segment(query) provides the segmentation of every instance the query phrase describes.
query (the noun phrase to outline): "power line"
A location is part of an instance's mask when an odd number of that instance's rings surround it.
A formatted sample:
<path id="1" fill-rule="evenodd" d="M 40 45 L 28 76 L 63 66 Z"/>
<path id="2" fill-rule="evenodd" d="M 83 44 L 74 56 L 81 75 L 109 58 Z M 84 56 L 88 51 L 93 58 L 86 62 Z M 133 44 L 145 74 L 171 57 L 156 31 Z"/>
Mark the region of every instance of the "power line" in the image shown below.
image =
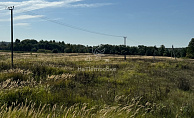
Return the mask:
<path id="1" fill-rule="evenodd" d="M 93 31 L 82 28 L 68 24 L 55 20 L 53 20 L 49 18 L 44 16 L 45 17 L 38 17 L 40 18 L 47 21 L 58 24 L 59 25 L 61 25 L 71 28 L 78 30 L 80 30 L 86 32 L 93 33 L 94 34 L 107 36 L 124 38 L 127 36 L 122 36 L 109 34 L 98 32 Z M 28 12 L 28 15 L 38 15 L 40 14 L 33 13 L 29 11 L 25 11 L 23 11 L 27 13 Z M 131 41 L 135 42 L 139 45 L 143 43 L 139 43 L 141 42 L 135 40 L 129 39 Z"/>
<path id="2" fill-rule="evenodd" d="M 107 36 L 114 37 L 124 37 L 126 36 L 116 35 L 110 34 L 99 32 L 93 31 L 83 28 L 75 26 L 68 24 L 55 20 L 53 20 L 49 18 L 44 16 L 45 17 L 38 17 L 45 20 L 51 22 L 61 25 L 71 28 L 82 31 L 95 34 Z M 23 12 L 28 13 L 31 15 L 39 15 L 34 13 L 33 13 L 28 10 L 29 11 L 25 10 L 22 10 Z M 8 7 L 6 5 L 0 5 L 1 6 L 3 6 Z M 20 7 L 19 9 L 21 9 Z"/>
<path id="3" fill-rule="evenodd" d="M 0 9 L 1 10 L 5 10 L 9 7 L 5 5 L 0 5 L 1 6 L 6 7 L 4 9 Z"/>
<path id="4" fill-rule="evenodd" d="M 0 6 L 3 6 L 7 8 L 7 6 L 2 4 L 0 4 Z"/>
<path id="5" fill-rule="evenodd" d="M 124 38 L 127 36 L 116 35 L 110 34 L 99 32 L 93 31 L 83 28 L 72 25 L 66 23 L 51 19 L 51 18 L 44 16 L 43 17 L 39 17 L 39 18 L 50 22 L 55 23 L 59 25 L 60 25 L 74 29 L 86 32 L 95 34 L 100 35 L 112 37 L 120 37 Z M 35 13 L 34 13 L 29 10 L 22 10 L 22 8 L 17 9 L 19 8 L 15 9 L 18 10 L 20 10 L 25 13 L 29 15 L 40 15 Z M 129 39 L 131 41 L 135 42 L 139 44 L 143 44 L 135 40 Z M 7 5 L 2 5 L 5 6 Z"/>
<path id="6" fill-rule="evenodd" d="M 45 17 L 38 17 L 45 20 L 51 22 L 61 25 L 71 28 L 82 31 L 95 34 L 107 36 L 114 37 L 126 37 L 124 36 L 110 34 L 99 32 L 93 31 L 83 28 L 75 26 L 68 24 L 55 20 L 53 20 L 49 18 L 44 16 Z M 26 10 L 26 14 L 28 12 L 29 14 L 27 15 L 39 15 L 34 13 L 33 13 L 29 11 L 27 11 Z"/>
<path id="7" fill-rule="evenodd" d="M 125 36 L 117 35 L 105 33 L 94 31 L 79 27 L 72 25 L 66 23 L 51 19 L 51 18 L 44 16 L 43 17 L 39 17 L 39 18 L 50 22 L 55 23 L 59 25 L 63 25 L 63 26 L 78 30 L 86 32 L 95 34 L 100 35 L 102 35 L 112 37 L 122 37 L 123 38 L 127 36 Z M 29 10 L 24 10 L 21 8 L 16 7 L 18 8 L 14 10 L 20 10 L 25 13 L 29 15 L 39 15 L 35 13 L 34 13 Z M 144 44 L 136 40 L 128 39 L 129 40 L 135 42 L 139 45 L 140 44 Z M 0 5 L 1 6 L 3 6 L 7 8 L 7 6 L 2 4 L 3 5 Z M 0 9 L 1 10 L 2 10 L 4 9 Z"/>
<path id="8" fill-rule="evenodd" d="M 93 31 L 83 28 L 82 28 L 68 24 L 55 20 L 53 20 L 49 18 L 44 16 L 45 17 L 38 17 L 40 18 L 47 21 L 58 24 L 59 25 L 61 25 L 71 28 L 78 30 L 80 30 L 86 32 L 95 34 L 100 35 L 108 36 L 113 37 L 119 37 L 122 38 L 120 37 L 124 38 L 127 36 L 123 36 L 119 35 L 121 36 L 117 35 L 109 34 L 99 32 Z M 38 15 L 40 14 L 33 13 L 29 11 L 25 11 L 24 12 L 29 14 L 27 15 Z M 128 40 L 138 43 L 136 44 L 143 44 L 139 42 L 131 39 Z"/>
<path id="9" fill-rule="evenodd" d="M 55 23 L 59 25 L 63 25 L 63 26 L 78 30 L 86 32 L 95 34 L 100 35 L 112 37 L 120 37 L 121 38 L 122 37 L 123 38 L 127 36 L 116 35 L 110 34 L 99 32 L 93 31 L 83 28 L 72 25 L 66 23 L 51 19 L 52 18 L 47 17 L 43 16 L 45 17 L 39 17 L 39 18 L 50 22 Z M 25 13 L 29 15 L 40 15 L 35 13 L 34 13 L 29 10 L 22 10 L 22 8 L 17 9 L 19 8 L 15 9 L 17 10 L 20 10 Z M 135 40 L 130 39 L 130 40 L 139 44 L 141 44 L 141 43 Z M 6 6 L 5 4 L 4 6 Z"/>

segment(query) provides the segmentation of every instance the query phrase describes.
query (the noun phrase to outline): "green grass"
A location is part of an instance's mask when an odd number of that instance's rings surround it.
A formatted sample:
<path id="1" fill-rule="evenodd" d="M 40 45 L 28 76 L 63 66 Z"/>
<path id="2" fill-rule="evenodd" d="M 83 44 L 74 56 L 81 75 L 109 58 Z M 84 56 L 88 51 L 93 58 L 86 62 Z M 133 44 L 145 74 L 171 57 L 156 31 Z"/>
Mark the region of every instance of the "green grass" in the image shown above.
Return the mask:
<path id="1" fill-rule="evenodd" d="M 99 118 L 104 117 L 119 118 L 138 117 L 136 118 L 146 117 L 153 118 L 157 117 L 161 118 L 166 117 L 190 118 L 194 117 L 194 87 L 194 61 L 185 59 L 183 60 L 158 59 L 144 58 L 129 58 L 125 61 L 118 56 L 114 57 L 111 55 L 100 58 L 102 59 L 95 60 L 95 56 L 87 54 L 86 55 L 80 54 L 75 55 L 67 54 L 52 54 L 30 53 L 18 53 L 14 55 L 14 69 L 11 69 L 10 64 L 10 58 L 8 53 L 0 53 L 3 57 L 0 61 L 0 113 L 2 118 L 13 117 L 49 117 L 59 118 L 64 117 L 79 117 L 77 118 L 94 117 Z M 88 68 L 116 68 L 116 71 L 93 71 L 89 70 L 85 71 L 81 71 L 77 68 Z M 88 55 L 94 60 L 91 61 L 87 61 Z M 109 61 L 104 60 L 109 58 Z"/>

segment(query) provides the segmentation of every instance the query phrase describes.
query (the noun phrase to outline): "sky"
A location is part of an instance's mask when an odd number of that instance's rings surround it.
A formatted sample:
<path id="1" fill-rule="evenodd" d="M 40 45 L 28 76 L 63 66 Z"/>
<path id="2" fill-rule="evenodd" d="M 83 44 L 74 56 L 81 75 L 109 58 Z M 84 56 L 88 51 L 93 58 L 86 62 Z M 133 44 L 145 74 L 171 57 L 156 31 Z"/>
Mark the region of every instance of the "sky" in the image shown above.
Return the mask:
<path id="1" fill-rule="evenodd" d="M 6 8 L 14 5 L 13 15 L 14 13 L 14 40 L 17 38 L 21 40 L 27 39 L 46 40 L 64 41 L 65 43 L 89 45 L 111 44 L 114 45 L 123 45 L 125 35 L 127 38 L 127 46 L 134 46 L 142 45 L 151 46 L 156 46 L 165 45 L 165 47 L 170 47 L 174 44 L 174 47 L 186 47 L 194 36 L 194 0 L 0 0 L 0 41 L 10 42 L 10 11 Z"/>

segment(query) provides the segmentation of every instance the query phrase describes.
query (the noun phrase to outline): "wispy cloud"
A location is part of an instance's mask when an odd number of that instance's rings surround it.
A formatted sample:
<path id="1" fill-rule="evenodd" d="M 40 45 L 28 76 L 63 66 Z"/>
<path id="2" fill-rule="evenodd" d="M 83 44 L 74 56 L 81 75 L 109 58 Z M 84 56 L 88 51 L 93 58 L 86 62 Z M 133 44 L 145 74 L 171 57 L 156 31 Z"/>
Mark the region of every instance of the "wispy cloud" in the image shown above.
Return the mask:
<path id="1" fill-rule="evenodd" d="M 21 16 L 17 16 L 13 19 L 16 20 L 22 20 L 26 19 L 39 18 L 44 16 L 42 15 L 19 15 Z"/>
<path id="2" fill-rule="evenodd" d="M 57 7 L 64 6 L 62 5 L 66 2 L 62 1 L 50 2 L 43 0 L 27 0 L 29 1 L 14 2 L 0 2 L 1 9 L 2 7 L 3 6 L 15 6 L 15 13 L 20 13 L 22 12 L 36 10 L 46 8 L 53 7 Z"/>
<path id="3" fill-rule="evenodd" d="M 79 2 L 83 2 L 86 0 L 62 0 L 58 1 L 50 2 L 46 0 L 27 0 L 29 1 L 13 2 L 0 2 L 0 9 L 4 9 L 6 5 L 7 6 L 15 6 L 15 13 L 20 13 L 22 12 L 35 10 L 47 8 L 65 7 L 83 7 L 81 8 L 86 7 L 99 7 L 109 5 L 111 5 L 111 3 L 101 3 L 85 4 Z"/>
<path id="4" fill-rule="evenodd" d="M 30 26 L 30 24 L 28 23 L 17 23 L 13 25 L 17 26 Z"/>
<path id="5" fill-rule="evenodd" d="M 100 7 L 109 5 L 113 5 L 110 3 L 93 3 L 87 4 L 84 2 L 88 0 L 60 0 L 51 2 L 47 0 L 24 0 L 19 2 L 15 2 L 12 0 L 13 1 L 4 2 L 0 2 L 0 10 L 5 10 L 6 6 L 15 6 L 14 13 L 15 15 L 14 20 L 32 19 L 43 17 L 43 15 L 24 15 L 16 16 L 20 13 L 30 11 L 42 9 L 51 8 L 57 8 L 61 7 L 72 8 L 79 8 L 77 7 L 83 8 L 87 8 Z M 8 11 L 0 14 L 2 15 L 6 15 L 10 14 L 8 10 L 6 10 Z M 0 21 L 11 21 L 8 19 L 0 19 Z"/>
<path id="6" fill-rule="evenodd" d="M 30 19 L 43 17 L 43 15 L 21 15 L 14 17 L 14 21 L 19 20 L 23 20 Z M 10 21 L 10 19 L 0 19 L 0 21 Z"/>
<path id="7" fill-rule="evenodd" d="M 73 5 L 69 5 L 69 7 L 83 7 L 81 8 L 86 7 L 100 7 L 110 5 L 112 5 L 112 3 L 97 3 L 93 4 L 79 4 Z"/>

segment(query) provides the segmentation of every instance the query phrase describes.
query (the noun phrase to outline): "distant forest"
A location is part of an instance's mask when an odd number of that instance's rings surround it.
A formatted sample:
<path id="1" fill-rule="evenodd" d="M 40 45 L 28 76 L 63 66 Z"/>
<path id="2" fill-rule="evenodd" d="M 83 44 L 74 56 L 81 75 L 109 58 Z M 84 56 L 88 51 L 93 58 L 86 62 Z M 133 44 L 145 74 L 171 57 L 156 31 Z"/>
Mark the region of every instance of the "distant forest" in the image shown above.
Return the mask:
<path id="1" fill-rule="evenodd" d="M 182 48 L 173 48 L 175 49 L 169 48 L 165 48 L 164 44 L 159 47 L 153 46 L 147 46 L 141 45 L 135 46 L 115 45 L 104 44 L 99 46 L 86 46 L 78 44 L 79 45 L 71 44 L 66 44 L 64 41 L 60 42 L 55 42 L 55 40 L 48 41 L 44 41 L 42 40 L 38 41 L 33 39 L 26 39 L 21 41 L 18 39 L 16 39 L 13 46 L 14 50 L 14 51 L 33 52 L 55 53 L 93 53 L 94 49 L 98 48 L 98 50 L 102 50 L 104 49 L 103 53 L 106 54 L 131 55 L 137 55 L 156 56 L 174 56 L 175 53 L 176 57 L 186 57 L 187 55 L 191 55 L 187 57 L 192 58 L 194 57 L 194 56 L 192 57 L 192 54 L 188 54 L 188 47 Z M 0 50 L 7 51 L 11 49 L 11 44 L 6 42 L 0 42 Z M 194 39 L 192 39 L 190 43 L 190 44 L 194 44 Z M 193 47 L 192 50 L 194 47 L 194 45 Z"/>

